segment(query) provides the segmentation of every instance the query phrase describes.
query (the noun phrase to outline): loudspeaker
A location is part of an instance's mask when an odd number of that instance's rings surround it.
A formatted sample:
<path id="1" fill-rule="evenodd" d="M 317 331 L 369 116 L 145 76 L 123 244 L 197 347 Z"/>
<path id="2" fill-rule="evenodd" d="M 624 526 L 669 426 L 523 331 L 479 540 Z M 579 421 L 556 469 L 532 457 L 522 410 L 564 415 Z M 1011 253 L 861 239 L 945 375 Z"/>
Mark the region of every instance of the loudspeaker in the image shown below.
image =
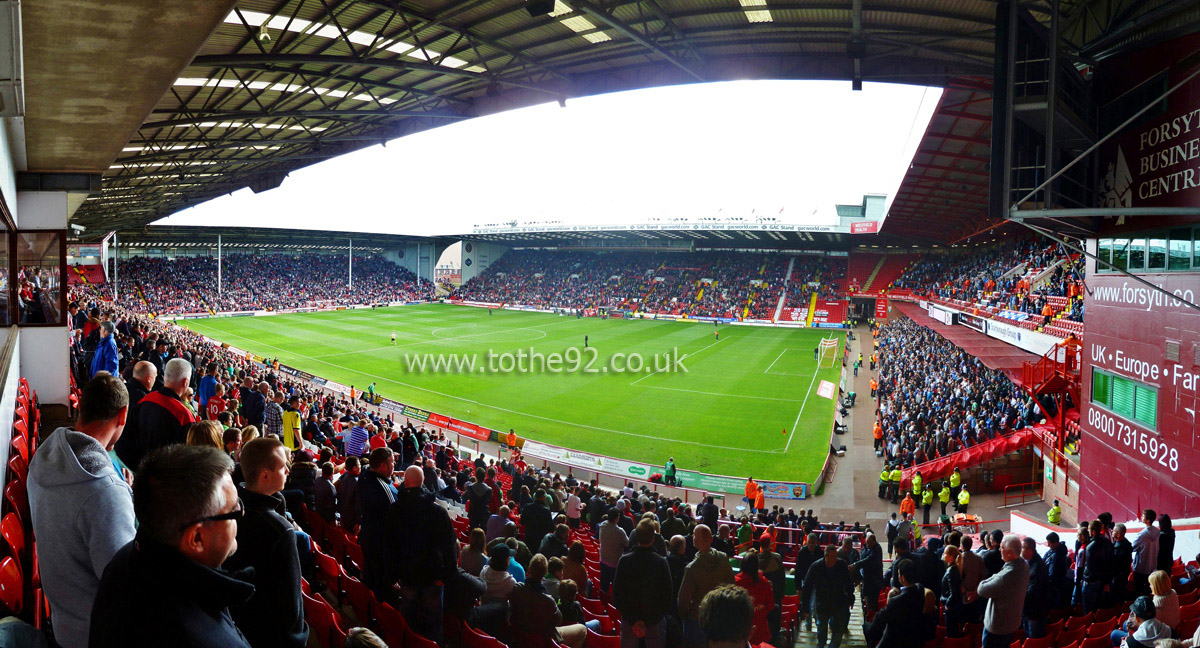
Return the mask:
<path id="1" fill-rule="evenodd" d="M 531 17 L 537 17 L 551 13 L 555 5 L 555 0 L 526 0 L 525 4 L 528 12 Z"/>

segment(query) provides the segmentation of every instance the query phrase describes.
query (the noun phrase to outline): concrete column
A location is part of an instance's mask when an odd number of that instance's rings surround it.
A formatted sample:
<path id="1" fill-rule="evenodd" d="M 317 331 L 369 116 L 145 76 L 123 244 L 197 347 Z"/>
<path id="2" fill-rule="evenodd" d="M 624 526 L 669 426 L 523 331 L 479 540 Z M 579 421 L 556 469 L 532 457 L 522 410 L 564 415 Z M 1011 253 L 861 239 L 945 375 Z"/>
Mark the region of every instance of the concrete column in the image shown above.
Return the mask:
<path id="1" fill-rule="evenodd" d="M 67 324 L 59 326 L 21 327 L 19 333 L 19 371 L 37 392 L 42 404 L 66 404 L 68 400 L 70 379 L 69 368 L 70 363 Z M 67 229 L 69 215 L 78 200 L 78 196 L 64 192 L 31 191 L 17 193 L 17 225 L 19 230 L 52 230 L 59 231 Z M 62 267 L 60 278 L 62 289 L 66 290 L 66 268 Z"/>

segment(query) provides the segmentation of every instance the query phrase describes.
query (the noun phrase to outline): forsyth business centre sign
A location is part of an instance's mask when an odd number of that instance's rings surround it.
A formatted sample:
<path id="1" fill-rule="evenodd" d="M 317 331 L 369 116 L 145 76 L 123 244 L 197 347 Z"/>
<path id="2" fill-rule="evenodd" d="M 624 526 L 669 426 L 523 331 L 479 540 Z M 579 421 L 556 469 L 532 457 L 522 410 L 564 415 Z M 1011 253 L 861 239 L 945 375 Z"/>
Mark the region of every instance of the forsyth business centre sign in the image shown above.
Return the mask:
<path id="1" fill-rule="evenodd" d="M 1200 75 L 1186 83 L 1103 147 L 1099 207 L 1162 207 L 1200 204 Z M 1165 79 L 1151 78 L 1146 83 L 1161 83 L 1163 92 L 1200 68 L 1195 62 L 1187 68 L 1176 63 L 1161 74 Z M 1144 100 L 1134 104 L 1119 98 L 1107 107 L 1113 119 L 1123 119 L 1146 104 Z M 1178 49 L 1189 50 L 1196 42 L 1189 39 L 1180 39 L 1175 43 Z M 1123 112 L 1113 106 L 1127 103 L 1132 109 Z M 1173 58 L 1176 62 L 1195 58 L 1181 54 Z"/>

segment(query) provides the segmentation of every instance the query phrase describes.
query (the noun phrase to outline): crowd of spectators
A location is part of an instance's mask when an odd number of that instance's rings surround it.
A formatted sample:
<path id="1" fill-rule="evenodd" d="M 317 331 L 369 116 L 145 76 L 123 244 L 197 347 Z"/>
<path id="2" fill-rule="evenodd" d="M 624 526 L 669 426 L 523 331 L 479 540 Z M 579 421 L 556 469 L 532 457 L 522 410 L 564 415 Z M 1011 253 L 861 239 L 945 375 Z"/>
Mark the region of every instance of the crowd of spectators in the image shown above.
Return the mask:
<path id="1" fill-rule="evenodd" d="M 1036 404 L 1019 390 L 1004 373 L 985 367 L 982 362 L 933 331 L 905 317 L 888 321 L 874 331 L 879 375 L 877 383 L 877 407 L 884 463 L 909 467 L 967 448 L 1027 426 L 1039 416 Z"/>
<path id="2" fill-rule="evenodd" d="M 1082 322 L 1084 307 L 1082 296 L 1084 275 L 1082 264 L 1077 256 L 1066 254 L 1058 244 L 1044 245 L 1039 240 L 1007 239 L 998 242 L 969 247 L 953 248 L 934 254 L 927 254 L 909 268 L 894 282 L 892 287 L 907 289 L 919 294 L 972 303 L 982 307 L 1000 308 L 1047 319 L 1047 297 L 1068 297 L 1066 318 Z M 1056 264 L 1052 274 L 1038 286 L 1032 287 L 1029 282 L 1042 270 Z M 1023 263 L 1026 271 L 1004 276 Z"/>
<path id="3" fill-rule="evenodd" d="M 518 304 L 550 309 L 630 309 L 648 313 L 710 317 L 771 319 L 784 292 L 790 256 L 741 252 L 610 252 L 602 253 L 529 250 L 514 250 L 507 253 L 480 276 L 469 281 L 453 292 L 452 299 Z M 814 289 L 807 283 L 820 275 L 822 296 L 837 290 L 840 274 L 826 258 L 802 256 L 797 258 L 788 289 L 789 299 L 805 299 Z"/>
<path id="4" fill-rule="evenodd" d="M 320 305 L 370 304 L 433 299 L 433 284 L 417 277 L 410 271 L 378 256 L 355 257 L 353 261 L 353 288 L 349 286 L 346 256 L 313 254 L 296 257 L 282 254 L 231 254 L 223 257 L 221 263 L 221 287 L 218 291 L 217 259 L 210 257 L 179 257 L 174 259 L 139 257 L 121 261 L 119 271 L 123 297 L 142 301 L 144 310 L 158 314 L 213 311 L 272 310 Z"/>

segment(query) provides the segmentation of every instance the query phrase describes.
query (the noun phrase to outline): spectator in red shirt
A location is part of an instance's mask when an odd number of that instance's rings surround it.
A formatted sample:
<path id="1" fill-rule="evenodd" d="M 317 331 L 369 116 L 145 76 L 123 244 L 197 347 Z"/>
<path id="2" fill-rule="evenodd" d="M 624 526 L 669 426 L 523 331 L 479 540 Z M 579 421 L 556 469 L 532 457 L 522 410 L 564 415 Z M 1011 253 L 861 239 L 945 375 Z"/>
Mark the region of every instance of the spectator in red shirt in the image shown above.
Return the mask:
<path id="1" fill-rule="evenodd" d="M 751 644 L 767 643 L 772 638 L 767 616 L 774 609 L 775 603 L 772 585 L 764 578 L 759 570 L 759 557 L 757 551 L 749 551 L 742 560 L 739 573 L 735 577 L 735 584 L 749 592 L 754 602 L 754 629 L 749 639 Z"/>
<path id="2" fill-rule="evenodd" d="M 225 389 L 223 384 L 218 383 L 215 387 L 213 395 L 209 399 L 206 408 L 205 417 L 209 420 L 216 420 L 221 413 L 226 411 L 226 402 L 224 398 Z"/>

